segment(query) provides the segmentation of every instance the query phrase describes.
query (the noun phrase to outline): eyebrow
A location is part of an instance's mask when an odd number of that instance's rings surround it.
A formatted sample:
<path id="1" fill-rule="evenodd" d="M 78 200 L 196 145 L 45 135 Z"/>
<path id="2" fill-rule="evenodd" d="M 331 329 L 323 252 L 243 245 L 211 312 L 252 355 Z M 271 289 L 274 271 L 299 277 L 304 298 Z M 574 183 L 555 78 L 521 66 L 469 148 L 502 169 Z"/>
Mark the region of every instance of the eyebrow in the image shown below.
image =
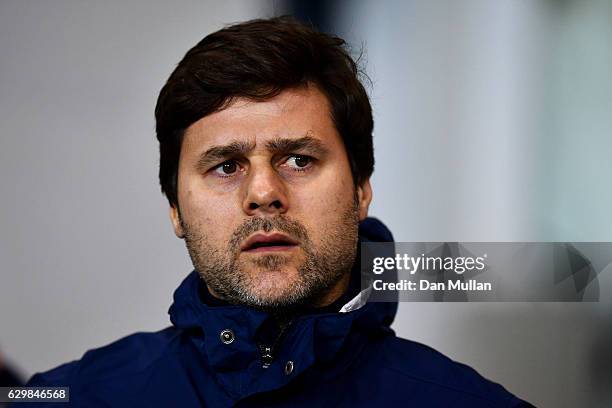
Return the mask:
<path id="1" fill-rule="evenodd" d="M 272 139 L 266 143 L 266 149 L 271 152 L 278 153 L 288 153 L 302 150 L 306 150 L 311 154 L 320 155 L 324 155 L 329 151 L 320 140 L 307 135 L 296 139 L 280 138 Z"/>
<path id="2" fill-rule="evenodd" d="M 254 149 L 255 145 L 253 142 L 238 141 L 234 141 L 226 145 L 222 145 L 214 146 L 208 149 L 202 154 L 200 156 L 197 162 L 197 169 L 205 169 L 210 165 L 229 158 L 245 154 Z"/>
<path id="3" fill-rule="evenodd" d="M 329 149 L 318 139 L 307 135 L 296 139 L 284 138 L 277 138 L 270 140 L 265 144 L 266 150 L 272 153 L 279 154 L 285 154 L 297 151 L 306 151 L 310 154 L 321 156 L 327 155 Z M 233 141 L 226 145 L 220 145 L 211 147 L 201 154 L 197 162 L 197 169 L 205 169 L 211 165 L 230 158 L 240 156 L 244 156 L 255 148 L 255 142 L 237 141 Z"/>

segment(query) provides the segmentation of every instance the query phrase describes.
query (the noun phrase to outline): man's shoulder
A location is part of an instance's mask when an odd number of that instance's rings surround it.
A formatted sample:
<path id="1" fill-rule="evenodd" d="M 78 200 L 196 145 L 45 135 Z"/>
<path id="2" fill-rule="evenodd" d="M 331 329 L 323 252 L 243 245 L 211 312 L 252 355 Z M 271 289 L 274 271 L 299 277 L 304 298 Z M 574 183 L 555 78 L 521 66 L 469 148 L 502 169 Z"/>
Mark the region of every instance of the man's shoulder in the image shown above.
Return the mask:
<path id="1" fill-rule="evenodd" d="M 455 398 L 474 401 L 475 406 L 478 401 L 484 406 L 523 407 L 531 406 L 514 396 L 502 386 L 485 378 L 472 368 L 467 365 L 455 361 L 436 350 L 423 344 L 394 336 L 388 336 L 381 345 L 381 365 L 390 375 L 398 386 L 402 386 L 402 383 L 418 384 L 419 388 L 428 389 Z"/>
<path id="2" fill-rule="evenodd" d="M 119 376 L 123 377 L 143 372 L 169 353 L 169 348 L 180 331 L 171 327 L 155 332 L 138 332 L 119 339 L 107 345 L 87 351 L 80 359 L 59 366 L 45 372 L 35 374 L 28 382 L 27 386 L 72 386 L 113 379 Z"/>

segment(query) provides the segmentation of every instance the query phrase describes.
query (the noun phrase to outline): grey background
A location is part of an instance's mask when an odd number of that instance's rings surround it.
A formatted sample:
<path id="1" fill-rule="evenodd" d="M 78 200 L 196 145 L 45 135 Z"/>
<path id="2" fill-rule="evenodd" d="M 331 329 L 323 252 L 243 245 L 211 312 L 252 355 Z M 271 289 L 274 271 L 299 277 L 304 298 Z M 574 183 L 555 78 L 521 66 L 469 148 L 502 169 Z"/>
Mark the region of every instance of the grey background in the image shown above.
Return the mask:
<path id="1" fill-rule="evenodd" d="M 27 375 L 79 357 L 86 351 L 136 331 L 154 331 L 168 325 L 167 311 L 173 290 L 192 268 L 182 242 L 174 237 L 156 179 L 158 159 L 154 130 L 153 110 L 158 91 L 182 55 L 202 37 L 227 23 L 284 12 L 282 2 L 258 1 L 107 2 L 55 1 L 0 1 L 0 274 L 0 350 Z M 400 241 L 612 241 L 612 192 L 610 188 L 612 140 L 612 3 L 605 1 L 445 1 L 334 2 L 331 15 L 338 32 L 352 43 L 356 52 L 365 47 L 364 63 L 373 83 L 371 93 L 375 116 L 376 169 L 371 214 L 384 220 Z M 610 407 L 612 375 L 612 284 L 610 267 L 600 275 L 601 302 L 588 304 L 556 303 L 415 304 L 402 302 L 394 327 L 400 336 L 420 341 L 476 368 L 479 372 L 540 407 Z"/>

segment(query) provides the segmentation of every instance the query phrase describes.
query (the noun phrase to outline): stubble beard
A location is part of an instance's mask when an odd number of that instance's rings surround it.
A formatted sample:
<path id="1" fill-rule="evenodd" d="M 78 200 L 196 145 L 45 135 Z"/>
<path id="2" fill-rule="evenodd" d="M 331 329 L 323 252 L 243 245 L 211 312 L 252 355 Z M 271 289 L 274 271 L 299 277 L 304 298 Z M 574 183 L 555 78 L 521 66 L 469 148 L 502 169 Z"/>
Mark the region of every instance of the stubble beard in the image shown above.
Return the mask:
<path id="1" fill-rule="evenodd" d="M 240 304 L 271 312 L 289 312 L 305 307 L 317 305 L 340 280 L 349 273 L 354 263 L 357 250 L 358 230 L 358 203 L 356 193 L 352 202 L 340 216 L 339 222 L 326 231 L 320 244 L 316 246 L 312 242 L 306 229 L 300 222 L 281 215 L 269 218 L 259 217 L 249 218 L 235 230 L 225 249 L 211 245 L 202 225 L 185 223 L 181 216 L 181 223 L 187 248 L 194 266 L 206 284 L 215 294 L 231 304 Z M 288 274 L 282 274 L 283 267 L 290 263 L 291 255 L 282 253 L 258 255 L 246 260 L 239 261 L 240 253 L 240 246 L 248 236 L 258 231 L 269 232 L 283 232 L 298 241 L 303 253 L 303 262 L 297 266 L 297 275 L 292 282 L 269 283 L 266 287 L 258 287 L 258 275 L 276 272 L 285 279 L 289 279 Z"/>

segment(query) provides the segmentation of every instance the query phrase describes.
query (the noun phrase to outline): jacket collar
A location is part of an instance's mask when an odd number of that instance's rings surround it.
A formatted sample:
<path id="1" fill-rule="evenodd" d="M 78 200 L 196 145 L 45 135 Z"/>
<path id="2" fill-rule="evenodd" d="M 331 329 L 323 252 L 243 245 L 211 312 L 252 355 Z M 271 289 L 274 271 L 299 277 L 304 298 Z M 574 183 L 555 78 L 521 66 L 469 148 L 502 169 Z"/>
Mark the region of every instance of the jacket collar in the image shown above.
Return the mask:
<path id="1" fill-rule="evenodd" d="M 309 314 L 303 315 L 294 320 L 277 350 L 274 362 L 267 368 L 262 368 L 259 348 L 254 339 L 257 331 L 269 315 L 262 311 L 239 305 L 209 306 L 201 301 L 199 290 L 203 282 L 197 272 L 193 271 L 185 279 L 174 293 L 174 302 L 169 310 L 171 321 L 175 327 L 190 331 L 193 342 L 204 354 L 217 380 L 231 397 L 237 399 L 259 392 L 268 391 L 282 386 L 317 361 L 323 363 L 334 357 L 352 330 L 366 329 L 370 334 L 378 331 L 391 332 L 390 326 L 397 310 L 397 303 L 381 303 L 367 302 L 366 294 L 361 292 L 337 312 Z M 373 241 L 377 242 L 392 241 L 392 234 L 379 220 L 368 218 L 360 224 L 359 233 L 361 242 Z M 224 330 L 232 330 L 235 339 L 227 345 L 219 337 Z M 357 259 L 351 273 L 359 275 L 361 271 L 359 259 Z M 285 374 L 285 366 L 290 360 L 293 364 L 293 370 L 290 375 Z"/>

